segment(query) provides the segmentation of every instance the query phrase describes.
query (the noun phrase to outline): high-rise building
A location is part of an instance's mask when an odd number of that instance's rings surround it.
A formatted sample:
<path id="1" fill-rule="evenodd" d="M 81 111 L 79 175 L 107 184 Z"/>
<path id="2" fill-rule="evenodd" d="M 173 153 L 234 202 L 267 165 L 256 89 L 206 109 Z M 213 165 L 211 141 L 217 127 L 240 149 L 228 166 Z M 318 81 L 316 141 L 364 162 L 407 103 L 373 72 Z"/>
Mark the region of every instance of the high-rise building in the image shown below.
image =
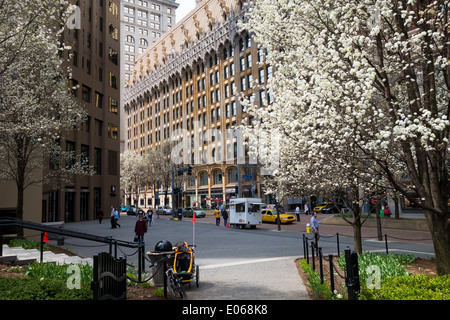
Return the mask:
<path id="1" fill-rule="evenodd" d="M 119 130 L 120 124 L 119 111 L 121 87 L 120 78 L 120 0 L 77 0 L 72 2 L 80 8 L 80 29 L 65 28 L 64 36 L 64 42 L 71 46 L 72 85 L 79 85 L 78 89 L 71 92 L 87 110 L 88 118 L 79 130 L 75 130 L 67 134 L 61 147 L 64 150 L 73 150 L 76 154 L 88 159 L 94 170 L 94 176 L 77 176 L 72 179 L 72 183 L 62 183 L 55 181 L 48 185 L 44 185 L 42 197 L 42 222 L 63 221 L 69 222 L 86 220 L 96 218 L 98 209 L 103 209 L 105 215 L 109 216 L 111 206 L 118 207 L 120 203 L 120 168 L 119 161 L 120 151 Z"/>
<path id="2" fill-rule="evenodd" d="M 120 61 L 121 67 L 121 88 L 124 88 L 125 84 L 130 80 L 133 74 L 134 64 L 138 56 L 142 54 L 151 44 L 157 40 L 169 29 L 176 23 L 176 19 L 175 12 L 179 4 L 173 1 L 167 0 L 121 0 L 121 16 L 120 20 L 121 42 L 121 57 Z M 122 120 L 121 132 L 125 132 L 125 126 Z M 121 119 L 124 119 L 123 108 L 120 108 L 121 115 Z M 123 135 L 120 143 L 124 143 Z M 121 101 L 121 106 L 123 106 L 123 101 Z"/>
<path id="3" fill-rule="evenodd" d="M 238 22 L 244 18 L 247 7 L 243 0 L 203 0 L 193 10 L 153 44 L 136 60 L 132 77 L 125 92 L 125 106 L 127 128 L 124 134 L 128 149 L 144 154 L 170 140 L 188 142 L 189 147 L 183 149 L 184 165 L 194 166 L 193 173 L 182 187 L 182 198 L 178 205 L 187 206 L 197 203 L 214 205 L 217 201 L 211 199 L 224 201 L 232 197 L 264 197 L 261 186 L 261 178 L 258 165 L 249 160 L 247 147 L 234 130 L 245 121 L 252 123 L 241 101 L 241 96 L 250 97 L 255 94 L 256 103 L 263 105 L 271 102 L 272 97 L 265 87 L 266 80 L 271 74 L 271 67 L 265 64 L 265 56 L 247 32 L 239 29 Z M 149 188 L 144 200 L 137 203 L 143 206 L 172 205 L 171 200 L 165 204 L 162 190 L 153 194 L 153 189 Z"/>
<path id="4" fill-rule="evenodd" d="M 76 129 L 66 128 L 60 143 L 61 150 L 74 152 L 77 157 L 87 161 L 94 171 L 94 175 L 90 176 L 73 175 L 68 183 L 55 178 L 40 185 L 33 186 L 26 189 L 25 196 L 23 218 L 34 222 L 79 221 L 97 218 L 97 212 L 100 208 L 104 210 L 105 216 L 109 214 L 111 206 L 118 207 L 120 203 L 120 171 L 119 159 L 120 153 L 119 133 L 120 69 L 120 0 L 75 0 L 71 2 L 77 8 L 74 12 L 74 23 L 70 27 L 66 25 L 62 34 L 62 41 L 71 48 L 68 54 L 70 58 L 66 65 L 72 69 L 71 92 L 89 114 L 86 122 Z M 15 189 L 8 183 L 1 183 L 0 214 L 14 215 L 17 196 Z M 62 166 L 71 167 L 67 160 L 57 165 L 44 165 L 43 176 Z"/>

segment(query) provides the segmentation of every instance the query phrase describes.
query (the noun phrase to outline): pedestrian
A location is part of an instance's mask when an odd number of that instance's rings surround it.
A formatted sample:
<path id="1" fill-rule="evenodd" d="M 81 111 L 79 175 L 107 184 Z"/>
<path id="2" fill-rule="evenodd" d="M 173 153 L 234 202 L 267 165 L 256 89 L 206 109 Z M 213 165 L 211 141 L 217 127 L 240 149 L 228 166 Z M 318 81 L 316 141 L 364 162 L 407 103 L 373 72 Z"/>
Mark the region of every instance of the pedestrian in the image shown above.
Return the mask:
<path id="1" fill-rule="evenodd" d="M 307 202 L 306 202 L 304 207 L 304 211 L 305 215 L 308 215 L 309 213 L 309 209 L 310 211 L 309 207 L 309 203 Z"/>
<path id="2" fill-rule="evenodd" d="M 110 216 L 111 228 L 116 228 L 116 222 L 115 215 L 115 211 L 113 206 L 111 206 L 111 214 Z"/>
<path id="3" fill-rule="evenodd" d="M 115 207 L 114 212 L 114 217 L 116 226 L 119 226 L 120 229 L 121 226 L 118 222 L 119 218 L 119 215 L 117 210 Z"/>
<path id="4" fill-rule="evenodd" d="M 317 219 L 317 213 L 313 211 L 312 216 L 310 222 L 311 229 L 314 235 L 314 239 L 313 244 L 317 249 L 318 246 L 318 241 L 320 237 L 319 234 L 319 223 Z"/>
<path id="5" fill-rule="evenodd" d="M 300 209 L 298 205 L 295 210 L 297 219 L 297 221 L 300 221 Z"/>
<path id="6" fill-rule="evenodd" d="M 100 208 L 97 213 L 98 221 L 99 219 L 99 223 L 100 225 L 103 219 L 104 214 L 102 209 Z"/>
<path id="7" fill-rule="evenodd" d="M 222 216 L 224 220 L 224 226 L 227 227 L 227 223 L 228 217 L 227 207 L 224 206 L 222 212 Z"/>
<path id="8" fill-rule="evenodd" d="M 151 225 L 153 213 L 151 206 L 147 212 L 148 224 L 149 228 Z"/>
<path id="9" fill-rule="evenodd" d="M 219 207 L 217 207 L 214 212 L 214 213 L 216 220 L 216 225 L 219 226 L 220 224 L 220 212 L 218 208 Z"/>
<path id="10" fill-rule="evenodd" d="M 139 215 L 139 219 L 140 220 L 136 221 L 135 228 L 135 234 L 137 238 L 137 242 L 142 243 L 144 242 L 144 236 L 147 231 L 147 225 L 143 219 L 143 215 L 141 214 Z"/>

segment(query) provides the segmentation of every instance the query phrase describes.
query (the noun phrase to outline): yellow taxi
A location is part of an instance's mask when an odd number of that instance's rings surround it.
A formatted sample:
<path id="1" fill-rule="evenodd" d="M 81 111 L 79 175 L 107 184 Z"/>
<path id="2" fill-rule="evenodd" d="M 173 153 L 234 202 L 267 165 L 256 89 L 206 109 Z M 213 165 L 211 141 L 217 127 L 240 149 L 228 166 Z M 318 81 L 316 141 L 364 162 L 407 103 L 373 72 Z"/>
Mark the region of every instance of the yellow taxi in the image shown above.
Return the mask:
<path id="1" fill-rule="evenodd" d="M 322 212 L 322 209 L 326 208 L 326 207 L 334 204 L 331 202 L 324 202 L 322 203 L 315 207 L 314 207 L 313 211 L 318 213 Z"/>
<path id="2" fill-rule="evenodd" d="M 261 213 L 262 213 L 262 222 L 267 222 L 278 223 L 277 209 L 263 209 Z M 279 214 L 280 219 L 280 223 L 284 224 L 288 224 L 291 223 L 297 219 L 292 215 L 283 213 Z"/>

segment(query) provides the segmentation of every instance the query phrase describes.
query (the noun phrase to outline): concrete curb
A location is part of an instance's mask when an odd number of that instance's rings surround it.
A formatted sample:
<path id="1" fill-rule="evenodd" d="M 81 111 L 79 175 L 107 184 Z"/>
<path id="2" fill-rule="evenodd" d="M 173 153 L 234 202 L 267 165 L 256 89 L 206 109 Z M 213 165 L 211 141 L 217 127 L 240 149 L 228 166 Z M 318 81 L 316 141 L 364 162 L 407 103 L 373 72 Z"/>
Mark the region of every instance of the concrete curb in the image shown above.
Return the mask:
<path id="1" fill-rule="evenodd" d="M 429 229 L 426 220 L 422 219 L 406 219 L 402 218 L 398 219 L 390 218 L 381 218 L 381 224 L 382 228 L 391 229 L 411 230 L 422 231 L 429 231 Z M 341 217 L 330 216 L 320 220 L 320 224 L 331 225 L 343 225 L 348 226 L 349 224 Z M 369 218 L 364 222 L 363 226 L 377 228 L 377 223 L 375 218 Z"/>

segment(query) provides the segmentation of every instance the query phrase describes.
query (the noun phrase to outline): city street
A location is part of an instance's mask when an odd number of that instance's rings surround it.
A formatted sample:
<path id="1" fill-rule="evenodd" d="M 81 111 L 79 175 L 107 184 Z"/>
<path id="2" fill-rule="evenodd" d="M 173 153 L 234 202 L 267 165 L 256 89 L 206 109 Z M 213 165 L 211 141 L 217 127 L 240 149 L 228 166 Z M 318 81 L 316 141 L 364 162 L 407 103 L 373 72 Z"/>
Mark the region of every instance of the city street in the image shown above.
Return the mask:
<path id="1" fill-rule="evenodd" d="M 303 244 L 302 239 L 306 223 L 310 217 L 301 216 L 301 221 L 290 225 L 282 225 L 279 232 L 276 224 L 264 224 L 255 229 L 224 228 L 223 221 L 219 227 L 214 224 L 214 217 L 208 215 L 204 218 L 197 218 L 195 225 L 196 264 L 200 267 L 199 277 L 200 287 L 186 287 L 189 299 L 197 300 L 220 299 L 249 299 L 256 300 L 269 299 L 300 300 L 309 298 L 298 274 L 294 260 L 303 257 Z M 161 216 L 160 220 L 155 218 L 145 237 L 146 251 L 153 250 L 156 243 L 160 240 L 169 240 L 173 245 L 180 240 L 193 244 L 193 226 L 191 218 L 185 218 L 181 221 L 170 220 L 169 216 Z M 110 236 L 120 240 L 133 241 L 136 217 L 122 214 L 119 221 L 121 228 L 111 230 L 108 218 L 99 225 L 98 221 L 88 221 L 66 224 L 63 228 L 106 236 Z M 418 256 L 428 258 L 434 255 L 429 233 L 408 231 L 408 239 L 417 239 L 417 241 L 388 239 L 389 252 L 410 252 Z M 336 232 L 339 232 L 340 251 L 343 252 L 346 246 L 353 248 L 352 232 L 350 227 L 321 225 L 321 245 L 324 255 L 337 254 Z M 78 239 L 66 239 L 65 247 L 84 257 L 91 257 L 98 252 L 107 251 L 109 247 Z M 376 230 L 367 227 L 363 232 L 363 250 L 385 252 L 385 241 L 376 241 Z M 134 249 L 120 248 L 118 255 L 128 255 L 127 262 L 137 266 L 137 257 Z M 399 230 L 385 230 L 387 234 L 398 235 Z M 325 216 L 319 215 L 319 222 Z M 147 272 L 149 263 L 145 265 Z"/>

